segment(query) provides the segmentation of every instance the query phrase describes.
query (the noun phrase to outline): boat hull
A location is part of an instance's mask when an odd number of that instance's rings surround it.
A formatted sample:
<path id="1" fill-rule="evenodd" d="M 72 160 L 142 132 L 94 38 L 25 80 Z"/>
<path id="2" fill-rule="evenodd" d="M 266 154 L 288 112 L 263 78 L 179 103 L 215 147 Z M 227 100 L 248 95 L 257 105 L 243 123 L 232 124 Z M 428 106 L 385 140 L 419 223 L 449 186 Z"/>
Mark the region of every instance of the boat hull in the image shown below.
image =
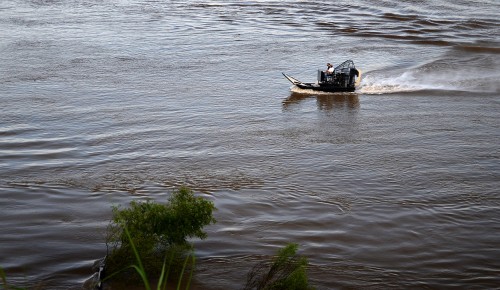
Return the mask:
<path id="1" fill-rule="evenodd" d="M 301 84 L 296 84 L 296 86 L 302 89 L 308 89 L 316 91 L 331 92 L 354 92 L 356 88 L 352 87 L 340 87 L 333 85 L 326 84 L 306 83 L 299 83 Z"/>
<path id="2" fill-rule="evenodd" d="M 328 83 L 305 83 L 298 80 L 284 73 L 282 73 L 292 84 L 302 89 L 306 89 L 315 91 L 330 92 L 353 92 L 355 91 L 355 87 L 343 87 Z"/>

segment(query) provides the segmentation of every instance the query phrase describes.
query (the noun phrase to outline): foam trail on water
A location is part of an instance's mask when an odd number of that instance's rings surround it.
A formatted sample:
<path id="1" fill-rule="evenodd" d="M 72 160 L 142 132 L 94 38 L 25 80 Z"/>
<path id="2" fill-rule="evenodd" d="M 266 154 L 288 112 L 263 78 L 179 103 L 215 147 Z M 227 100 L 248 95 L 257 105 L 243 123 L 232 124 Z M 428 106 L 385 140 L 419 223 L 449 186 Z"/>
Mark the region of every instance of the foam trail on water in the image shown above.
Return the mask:
<path id="1" fill-rule="evenodd" d="M 389 77 L 381 75 L 375 74 L 367 75 L 362 79 L 360 87 L 358 88 L 358 92 L 365 94 L 383 94 L 403 92 L 409 92 L 423 90 L 427 88 L 418 82 L 414 75 L 410 72 L 405 72 L 399 76 L 393 77 Z"/>
<path id="2" fill-rule="evenodd" d="M 405 71 L 394 76 L 389 76 L 382 74 L 374 74 L 368 75 L 362 80 L 361 85 L 358 91 L 365 94 L 383 94 L 407 92 L 424 91 L 424 90 L 433 91 L 445 90 L 446 91 L 485 91 L 484 88 L 480 88 L 476 85 L 480 82 L 468 76 L 450 72 L 441 71 L 427 72 L 423 69 L 413 70 Z"/>
<path id="3" fill-rule="evenodd" d="M 410 92 L 427 90 L 430 91 L 456 91 L 486 93 L 496 93 L 500 91 L 500 73 L 495 69 L 488 68 L 484 66 L 466 67 L 459 67 L 433 63 L 429 63 L 417 68 L 409 69 L 405 71 L 400 71 L 396 70 L 392 74 L 387 71 L 379 71 L 368 73 L 362 79 L 361 84 L 357 91 L 364 94 L 385 94 Z"/>

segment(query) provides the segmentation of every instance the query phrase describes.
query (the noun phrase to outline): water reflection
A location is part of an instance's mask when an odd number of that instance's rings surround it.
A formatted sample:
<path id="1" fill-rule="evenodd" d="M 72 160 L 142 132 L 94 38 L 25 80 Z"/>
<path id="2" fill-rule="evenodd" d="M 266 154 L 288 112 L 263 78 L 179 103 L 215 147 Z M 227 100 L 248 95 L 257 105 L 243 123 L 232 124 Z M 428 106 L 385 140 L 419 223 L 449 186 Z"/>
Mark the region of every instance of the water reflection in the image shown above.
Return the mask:
<path id="1" fill-rule="evenodd" d="M 334 93 L 328 94 L 324 93 L 316 94 L 312 94 L 292 92 L 290 96 L 283 100 L 283 109 L 288 110 L 298 105 L 305 100 L 313 98 L 316 98 L 316 101 L 318 109 L 328 111 L 336 109 L 345 110 L 355 110 L 359 108 L 359 99 L 358 94 L 354 93 Z"/>

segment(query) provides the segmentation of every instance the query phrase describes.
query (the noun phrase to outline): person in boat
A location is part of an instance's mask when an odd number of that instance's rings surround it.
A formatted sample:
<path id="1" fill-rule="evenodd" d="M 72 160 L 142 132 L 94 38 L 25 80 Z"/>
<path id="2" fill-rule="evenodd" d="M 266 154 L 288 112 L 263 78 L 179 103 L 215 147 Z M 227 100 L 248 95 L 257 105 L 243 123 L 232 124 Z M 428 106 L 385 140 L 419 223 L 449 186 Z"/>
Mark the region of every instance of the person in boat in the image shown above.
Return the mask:
<path id="1" fill-rule="evenodd" d="M 331 63 L 327 63 L 327 69 L 323 72 L 321 74 L 321 80 L 324 81 L 328 82 L 332 81 L 332 80 L 334 73 L 334 68 L 332 64 Z"/>
<path id="2" fill-rule="evenodd" d="M 332 65 L 329 63 L 327 63 L 327 67 L 326 74 L 329 75 L 333 75 L 334 71 L 334 69 L 333 65 Z"/>

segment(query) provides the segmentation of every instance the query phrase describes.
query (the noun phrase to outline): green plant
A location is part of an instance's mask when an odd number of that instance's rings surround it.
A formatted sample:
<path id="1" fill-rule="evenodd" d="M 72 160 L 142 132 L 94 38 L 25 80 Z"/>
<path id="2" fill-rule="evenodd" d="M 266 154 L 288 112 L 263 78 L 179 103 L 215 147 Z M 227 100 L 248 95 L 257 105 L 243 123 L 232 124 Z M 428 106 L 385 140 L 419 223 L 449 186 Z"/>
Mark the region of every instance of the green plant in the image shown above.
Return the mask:
<path id="1" fill-rule="evenodd" d="M 12 285 L 7 284 L 7 280 L 5 272 L 1 266 L 0 269 L 0 277 L 2 282 L 0 289 L 11 290 L 25 290 L 26 288 L 12 286 Z"/>
<path id="2" fill-rule="evenodd" d="M 127 267 L 134 269 L 141 278 L 143 283 L 146 290 L 152 290 L 151 286 L 147 272 L 143 265 L 142 260 L 138 252 L 131 236 L 126 226 L 124 230 L 128 239 L 136 260 L 137 264 L 133 264 Z M 168 278 L 170 271 L 170 267 L 172 263 L 172 256 L 167 264 L 167 255 L 165 255 L 159 279 L 158 280 L 156 290 L 163 290 L 167 289 Z M 179 276 L 176 290 L 181 290 L 182 280 L 183 275 L 190 259 L 193 267 L 195 263 L 195 255 L 191 252 L 185 259 L 181 272 Z M 191 280 L 192 278 L 193 270 L 191 270 L 186 282 L 186 288 L 184 289 L 189 289 Z M 121 274 L 119 270 L 105 279 L 109 279 L 116 275 Z"/>
<path id="3" fill-rule="evenodd" d="M 271 262 L 262 262 L 253 267 L 253 269 L 247 274 L 247 283 L 244 289 L 249 290 L 309 290 L 315 288 L 309 285 L 306 269 L 308 263 L 306 258 L 298 256 L 297 253 L 298 245 L 292 243 L 279 250 L 278 255 L 273 258 Z"/>
<path id="4" fill-rule="evenodd" d="M 186 239 L 194 237 L 204 239 L 208 235 L 203 231 L 203 227 L 217 221 L 211 216 L 215 208 L 213 203 L 200 197 L 195 197 L 193 191 L 187 188 L 183 187 L 173 193 L 166 204 L 161 204 L 153 201 L 139 202 L 131 202 L 128 208 L 113 207 L 113 217 L 108 229 L 107 241 L 108 253 L 106 260 L 106 271 L 110 273 L 121 272 L 123 277 L 129 277 L 129 272 L 121 270 L 136 262 L 139 255 L 141 259 L 140 267 L 152 275 L 161 276 L 161 270 L 165 265 L 164 257 L 170 257 L 169 267 L 171 266 L 173 272 L 178 271 L 185 260 L 185 253 L 193 249 Z"/>

